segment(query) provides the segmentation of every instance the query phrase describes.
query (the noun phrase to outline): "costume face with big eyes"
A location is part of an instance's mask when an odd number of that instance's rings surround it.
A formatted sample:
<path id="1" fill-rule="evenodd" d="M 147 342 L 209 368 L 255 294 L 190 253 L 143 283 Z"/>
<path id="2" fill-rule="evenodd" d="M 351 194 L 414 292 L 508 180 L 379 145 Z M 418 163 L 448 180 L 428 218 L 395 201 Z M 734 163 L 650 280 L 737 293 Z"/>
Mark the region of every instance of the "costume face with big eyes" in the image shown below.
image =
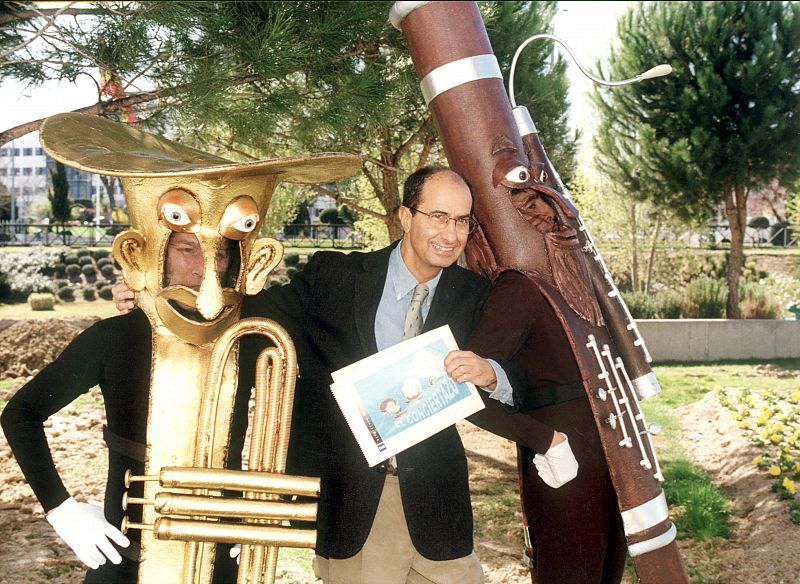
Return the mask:
<path id="1" fill-rule="evenodd" d="M 269 238 L 255 239 L 275 183 L 273 176 L 229 177 L 223 175 L 211 177 L 181 177 L 180 182 L 168 177 L 155 177 L 144 179 L 122 178 L 132 222 L 136 227 L 119 235 L 114 244 L 128 285 L 138 293 L 139 304 L 151 318 L 156 318 L 176 335 L 188 342 L 201 344 L 214 338 L 237 318 L 243 295 L 261 290 L 271 269 L 280 261 L 282 249 L 279 243 Z"/>

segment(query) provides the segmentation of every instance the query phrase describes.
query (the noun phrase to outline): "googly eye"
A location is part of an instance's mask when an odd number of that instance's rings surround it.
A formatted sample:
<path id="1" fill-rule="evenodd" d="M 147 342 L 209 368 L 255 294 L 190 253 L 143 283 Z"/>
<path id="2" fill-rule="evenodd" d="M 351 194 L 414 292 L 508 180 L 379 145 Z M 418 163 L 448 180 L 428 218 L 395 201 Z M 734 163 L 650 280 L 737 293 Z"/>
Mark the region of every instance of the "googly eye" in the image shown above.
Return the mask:
<path id="1" fill-rule="evenodd" d="M 528 181 L 530 177 L 529 171 L 526 167 L 522 166 L 516 166 L 510 171 L 505 175 L 505 179 L 513 183 L 524 183 Z"/>
<path id="2" fill-rule="evenodd" d="M 174 225 L 181 226 L 188 225 L 191 221 L 191 219 L 187 213 L 178 205 L 171 203 L 164 203 L 161 212 L 163 218 L 170 223 Z"/>
<path id="3" fill-rule="evenodd" d="M 237 230 L 244 233 L 249 233 L 253 231 L 258 223 L 259 217 L 257 213 L 253 213 L 241 218 L 232 224 L 232 227 Z"/>

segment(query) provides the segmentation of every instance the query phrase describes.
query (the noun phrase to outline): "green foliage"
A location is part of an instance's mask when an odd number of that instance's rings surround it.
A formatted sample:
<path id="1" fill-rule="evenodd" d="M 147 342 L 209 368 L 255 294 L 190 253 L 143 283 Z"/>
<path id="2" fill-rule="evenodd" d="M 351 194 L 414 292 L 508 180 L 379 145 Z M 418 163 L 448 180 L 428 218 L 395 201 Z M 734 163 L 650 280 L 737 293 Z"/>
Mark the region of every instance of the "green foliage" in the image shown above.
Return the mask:
<path id="1" fill-rule="evenodd" d="M 351 209 L 346 205 L 340 205 L 338 209 L 338 216 L 340 222 L 346 225 L 352 226 L 359 218 L 359 214 Z"/>
<path id="2" fill-rule="evenodd" d="M 54 273 L 56 277 L 63 278 L 66 274 L 66 264 L 62 262 L 57 262 L 54 266 Z"/>
<path id="3" fill-rule="evenodd" d="M 663 291 L 656 295 L 656 298 L 658 302 L 658 318 L 667 319 L 678 319 L 681 315 L 681 308 L 682 296 L 676 292 L 668 291 Z"/>
<path id="4" fill-rule="evenodd" d="M 770 227 L 770 223 L 769 219 L 763 216 L 758 216 L 753 218 L 748 222 L 748 226 L 752 228 L 761 230 L 766 229 Z"/>
<path id="5" fill-rule="evenodd" d="M 284 255 L 283 261 L 286 266 L 296 266 L 300 261 L 300 255 L 295 252 L 289 252 Z"/>
<path id="6" fill-rule="evenodd" d="M 80 256 L 79 254 L 78 264 L 81 266 L 94 265 L 94 261 L 91 255 L 86 255 Z"/>
<path id="7" fill-rule="evenodd" d="M 68 264 L 66 267 L 66 274 L 71 281 L 76 281 L 80 276 L 82 269 L 80 265 L 74 264 Z"/>
<path id="8" fill-rule="evenodd" d="M 725 313 L 725 308 L 727 301 L 728 292 L 724 281 L 710 277 L 704 276 L 695 279 L 685 287 L 681 311 L 682 315 L 686 318 L 722 318 Z"/>
<path id="9" fill-rule="evenodd" d="M 791 521 L 796 524 L 800 525 L 800 501 L 794 501 L 788 505 L 789 511 L 789 516 Z"/>
<path id="10" fill-rule="evenodd" d="M 75 300 L 75 296 L 74 287 L 66 286 L 61 288 L 57 291 L 57 295 L 60 300 L 67 302 L 71 302 Z"/>
<path id="11" fill-rule="evenodd" d="M 656 298 L 652 295 L 642 292 L 622 292 L 623 299 L 627 305 L 631 314 L 634 319 L 651 319 L 658 318 L 658 310 Z"/>
<path id="12" fill-rule="evenodd" d="M 106 285 L 98 290 L 98 295 L 101 299 L 106 300 L 113 300 L 112 286 Z"/>
<path id="13" fill-rule="evenodd" d="M 54 310 L 55 298 L 52 293 L 33 293 L 28 296 L 28 303 L 33 311 L 45 311 Z"/>
<path id="14" fill-rule="evenodd" d="M 784 307 L 776 297 L 760 285 L 746 282 L 740 288 L 740 301 L 742 318 L 749 319 L 779 319 L 783 317 L 784 311 Z"/>
<path id="15" fill-rule="evenodd" d="M 98 263 L 98 268 L 101 260 L 113 262 L 113 258 L 109 259 L 111 252 L 106 249 L 96 249 L 91 251 L 91 255 Z"/>
<path id="16" fill-rule="evenodd" d="M 79 264 L 79 257 L 75 254 L 68 254 L 70 255 L 65 255 L 63 259 L 63 263 L 67 265 L 74 264 Z"/>
<path id="17" fill-rule="evenodd" d="M 103 267 L 108 265 L 112 265 L 113 266 L 114 261 L 106 257 L 102 257 L 98 259 L 96 259 L 96 264 L 97 268 L 102 270 Z"/>
<path id="18" fill-rule="evenodd" d="M 89 257 L 92 256 L 92 251 L 86 248 L 82 248 L 77 250 L 75 255 L 79 258 Z"/>
<path id="19" fill-rule="evenodd" d="M 595 141 L 599 165 L 620 188 L 689 220 L 707 219 L 724 202 L 732 231 L 731 247 L 736 259 L 729 264 L 730 317 L 738 316 L 737 290 L 744 235 L 743 213 L 736 212 L 746 208 L 748 193 L 776 181 L 789 186 L 800 174 L 797 158 L 800 141 L 800 54 L 797 50 L 800 3 L 735 1 L 731 2 L 650 2 L 637 4 L 618 23 L 618 35 L 624 42 L 610 54 L 607 76 L 616 79 L 629 78 L 659 63 L 671 63 L 674 72 L 668 77 L 595 93 L 601 120 Z"/>
<path id="20" fill-rule="evenodd" d="M 330 224 L 334 224 L 339 223 L 339 214 L 337 208 L 329 208 L 331 209 L 326 209 L 320 213 L 319 220 L 323 223 Z"/>
<path id="21" fill-rule="evenodd" d="M 686 460 L 678 460 L 664 465 L 663 472 L 665 477 L 664 490 L 668 503 L 672 509 L 679 538 L 691 537 L 697 541 L 703 541 L 715 537 L 728 537 L 730 533 L 730 517 L 732 513 L 731 503 L 719 489 L 713 485 L 708 474 Z"/>
<path id="22" fill-rule="evenodd" d="M 103 277 L 107 280 L 113 283 L 116 279 L 116 275 L 115 268 L 112 264 L 108 264 L 103 266 L 100 270 Z"/>
<path id="23" fill-rule="evenodd" d="M 366 202 L 376 199 L 380 205 L 368 207 L 394 239 L 400 235 L 396 212 L 400 202 L 400 185 L 404 177 L 418 166 L 443 159 L 404 39 L 388 22 L 389 2 L 247 2 L 160 1 L 127 3 L 101 3 L 91 8 L 92 19 L 64 15 L 55 28 L 39 17 L 26 28 L 37 31 L 48 25 L 48 41 L 33 58 L 22 49 L 7 56 L 30 64 L 37 75 L 24 77 L 34 85 L 46 77 L 72 81 L 80 74 L 96 75 L 97 68 L 112 73 L 113 81 L 122 87 L 153 86 L 152 94 L 136 96 L 147 115 L 142 122 L 149 130 L 177 129 L 179 141 L 238 160 L 327 150 L 358 153 L 369 176 L 365 190 L 359 181 L 341 181 L 333 192 L 337 202 L 363 214 Z M 566 66 L 562 58 L 551 59 L 552 45 L 538 42 L 524 52 L 516 78 L 516 100 L 531 110 L 556 168 L 567 181 L 574 167 L 576 138 L 567 129 Z M 557 2 L 479 2 L 490 39 L 505 75 L 514 49 L 530 34 L 551 30 Z M 261 230 L 272 235 L 295 211 L 296 192 L 311 196 L 309 189 L 281 189 Z M 101 102 L 106 115 L 119 115 L 126 110 L 114 99 Z M 12 78 L 23 72 L 11 68 L 8 73 Z"/>
<path id="24" fill-rule="evenodd" d="M 52 183 L 52 187 L 48 196 L 51 207 L 52 216 L 56 222 L 63 222 L 70 219 L 69 185 L 67 178 L 66 168 L 62 163 L 57 161 L 54 169 L 50 169 Z"/>
<path id="25" fill-rule="evenodd" d="M 92 301 L 96 300 L 97 296 L 97 290 L 93 287 L 87 286 L 81 289 L 81 293 L 84 300 L 88 301 Z"/>

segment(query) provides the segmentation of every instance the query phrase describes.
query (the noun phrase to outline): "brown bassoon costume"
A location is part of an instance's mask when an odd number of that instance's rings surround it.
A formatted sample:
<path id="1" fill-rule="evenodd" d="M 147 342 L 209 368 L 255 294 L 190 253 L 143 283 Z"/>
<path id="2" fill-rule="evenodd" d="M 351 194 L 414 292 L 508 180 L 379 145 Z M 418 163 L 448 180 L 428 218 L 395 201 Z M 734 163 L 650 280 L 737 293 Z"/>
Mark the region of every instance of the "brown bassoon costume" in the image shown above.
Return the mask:
<path id="1" fill-rule="evenodd" d="M 473 212 L 481 225 L 466 247 L 469 267 L 495 281 L 509 270 L 525 276 L 564 331 L 563 351 L 571 352 L 592 413 L 617 500 L 629 552 L 640 580 L 648 584 L 689 582 L 675 540 L 675 526 L 671 523 L 661 483 L 663 479 L 639 401 L 660 391 L 642 339 L 579 215 L 541 146 L 534 125 L 524 107 L 512 109 L 477 6 L 472 2 L 397 2 L 392 11 L 391 21 L 404 32 L 428 104 L 452 169 L 468 179 L 474 194 Z M 557 543 L 569 547 L 570 540 Z"/>

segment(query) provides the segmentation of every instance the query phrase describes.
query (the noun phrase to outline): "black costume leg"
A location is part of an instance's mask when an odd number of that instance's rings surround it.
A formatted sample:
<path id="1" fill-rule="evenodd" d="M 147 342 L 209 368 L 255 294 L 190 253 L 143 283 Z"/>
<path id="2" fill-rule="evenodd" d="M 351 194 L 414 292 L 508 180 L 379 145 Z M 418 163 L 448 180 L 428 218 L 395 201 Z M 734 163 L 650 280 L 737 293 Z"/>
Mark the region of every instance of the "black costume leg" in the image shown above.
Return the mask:
<path id="1" fill-rule="evenodd" d="M 531 460 L 532 451 L 524 449 L 520 458 L 524 509 L 535 545 L 536 581 L 540 584 L 576 584 L 619 583 L 624 567 L 626 549 L 615 495 L 589 404 L 586 399 L 576 399 L 528 413 L 541 421 L 566 434 L 579 464 L 578 477 L 557 489 L 547 486 L 539 477 Z"/>

